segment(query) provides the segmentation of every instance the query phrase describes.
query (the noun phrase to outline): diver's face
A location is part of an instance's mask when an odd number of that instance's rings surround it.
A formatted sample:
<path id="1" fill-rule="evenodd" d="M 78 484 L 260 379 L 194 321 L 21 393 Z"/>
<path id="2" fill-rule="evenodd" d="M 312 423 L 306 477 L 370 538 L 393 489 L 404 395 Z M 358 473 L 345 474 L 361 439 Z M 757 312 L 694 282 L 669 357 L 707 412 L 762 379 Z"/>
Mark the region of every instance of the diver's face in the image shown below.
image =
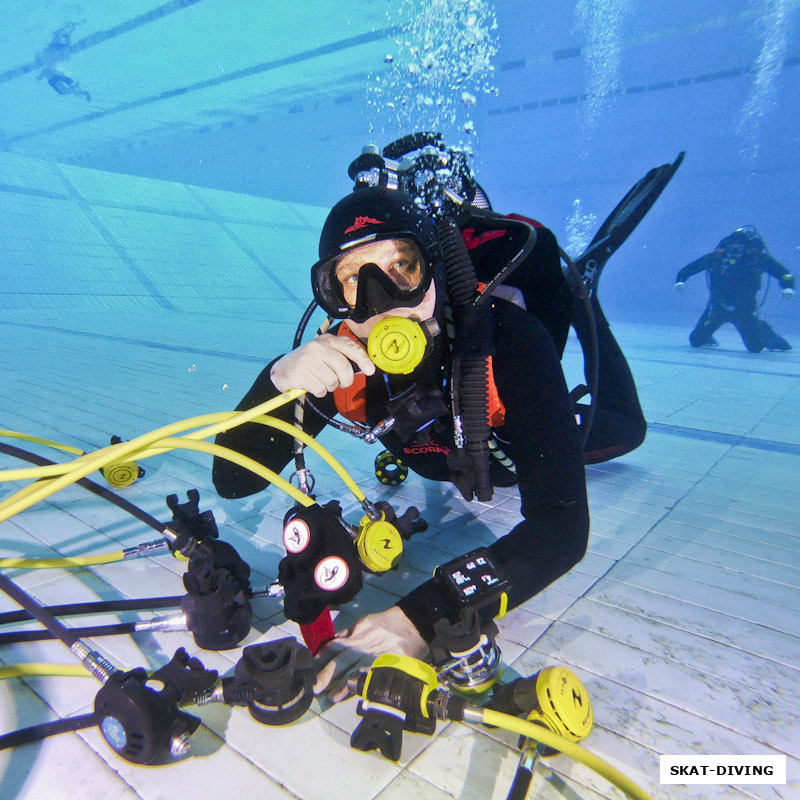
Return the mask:
<path id="1" fill-rule="evenodd" d="M 346 303 L 352 308 L 356 304 L 359 276 L 362 267 L 369 263 L 376 264 L 392 281 L 401 291 L 411 291 L 420 285 L 425 265 L 423 257 L 415 243 L 408 239 L 388 239 L 362 245 L 348 252 L 337 261 L 335 268 L 335 275 L 342 288 L 342 294 Z"/>
<path id="2" fill-rule="evenodd" d="M 344 298 L 348 304 L 355 305 L 358 283 L 358 274 L 362 266 L 368 263 L 375 263 L 400 288 L 406 291 L 416 288 L 423 279 L 425 265 L 423 257 L 415 243 L 408 239 L 388 239 L 359 246 L 342 257 L 336 264 L 335 274 L 341 285 Z M 359 338 L 366 339 L 376 324 L 383 319 L 390 316 L 415 317 L 423 321 L 431 318 L 434 314 L 436 299 L 435 282 L 432 281 L 419 304 L 413 307 L 399 307 L 378 314 L 361 323 L 347 320 L 347 326 Z"/>

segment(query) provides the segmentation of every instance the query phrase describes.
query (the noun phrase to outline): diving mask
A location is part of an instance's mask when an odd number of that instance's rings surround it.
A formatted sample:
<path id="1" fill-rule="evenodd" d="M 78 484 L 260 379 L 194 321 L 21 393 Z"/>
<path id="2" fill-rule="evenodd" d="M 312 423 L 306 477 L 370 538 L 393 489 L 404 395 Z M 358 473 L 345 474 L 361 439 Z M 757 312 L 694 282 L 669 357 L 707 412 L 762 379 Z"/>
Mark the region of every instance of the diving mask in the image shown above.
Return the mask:
<path id="1" fill-rule="evenodd" d="M 387 238 L 367 237 L 368 241 L 358 240 L 334 257 L 317 262 L 312 269 L 312 286 L 316 302 L 332 317 L 349 319 L 361 323 L 376 315 L 399 308 L 415 308 L 422 300 L 430 285 L 431 274 L 419 244 L 412 237 L 397 237 Z"/>

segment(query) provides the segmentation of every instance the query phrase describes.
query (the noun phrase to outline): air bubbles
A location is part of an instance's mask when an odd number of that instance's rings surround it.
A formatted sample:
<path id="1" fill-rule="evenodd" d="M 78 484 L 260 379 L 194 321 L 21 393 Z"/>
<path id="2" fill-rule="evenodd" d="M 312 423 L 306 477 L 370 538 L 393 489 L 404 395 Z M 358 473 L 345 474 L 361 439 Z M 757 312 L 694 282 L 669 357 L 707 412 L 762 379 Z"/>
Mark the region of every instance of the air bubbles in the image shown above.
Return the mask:
<path id="1" fill-rule="evenodd" d="M 567 240 L 565 249 L 572 259 L 578 258 L 585 251 L 588 246 L 597 223 L 596 215 L 592 213 L 583 213 L 580 199 L 575 199 L 572 204 L 572 212 L 567 222 L 566 228 Z"/>
<path id="2" fill-rule="evenodd" d="M 633 0 L 579 0 L 575 9 L 579 26 L 583 31 L 586 40 L 582 50 L 586 63 L 588 76 L 587 101 L 584 107 L 584 123 L 586 128 L 592 127 L 602 114 L 608 111 L 614 99 L 621 94 L 623 87 L 621 71 L 623 29 L 633 11 Z"/>
<path id="3" fill-rule="evenodd" d="M 392 56 L 384 59 L 384 67 L 371 76 L 367 99 L 370 106 L 382 118 L 374 120 L 373 129 L 381 129 L 386 139 L 415 130 L 434 130 L 442 132 L 447 140 L 456 142 L 465 132 L 474 137 L 475 125 L 471 116 L 480 96 L 496 96 L 497 88 L 492 84 L 493 72 L 492 60 L 497 53 L 497 22 L 490 0 L 402 0 L 395 11 L 387 13 L 388 21 L 401 27 Z"/>
<path id="4" fill-rule="evenodd" d="M 781 70 L 787 54 L 791 30 L 792 12 L 796 7 L 796 3 L 791 0 L 768 0 L 763 5 L 763 10 L 758 19 L 758 41 L 760 52 L 752 70 L 754 77 L 747 100 L 742 108 L 736 131 L 742 138 L 742 156 L 753 165 L 758 155 L 758 140 L 761 127 L 767 115 L 775 106 Z"/>

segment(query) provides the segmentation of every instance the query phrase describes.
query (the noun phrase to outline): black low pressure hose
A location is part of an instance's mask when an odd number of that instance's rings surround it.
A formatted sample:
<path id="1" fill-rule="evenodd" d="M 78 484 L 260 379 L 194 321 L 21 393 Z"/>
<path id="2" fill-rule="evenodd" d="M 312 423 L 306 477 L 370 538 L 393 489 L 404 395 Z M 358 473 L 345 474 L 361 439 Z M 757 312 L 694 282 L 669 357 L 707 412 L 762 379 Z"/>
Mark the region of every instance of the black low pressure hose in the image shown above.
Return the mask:
<path id="1" fill-rule="evenodd" d="M 80 640 L 76 634 L 61 623 L 48 611 L 38 603 L 15 583 L 0 572 L 0 589 L 45 627 L 53 636 L 63 642 L 71 650 Z"/>
<path id="2" fill-rule="evenodd" d="M 507 800 L 523 800 L 527 797 L 529 788 L 532 780 L 532 772 L 528 769 L 522 768 L 518 768 L 515 775 L 507 796 Z"/>
<path id="3" fill-rule="evenodd" d="M 520 249 L 502 270 L 488 283 L 474 303 L 476 307 L 482 306 L 490 301 L 494 289 L 505 282 L 517 268 L 521 265 L 534 249 L 537 243 L 538 237 L 536 230 L 533 226 L 523 220 L 510 219 L 490 212 L 476 212 L 474 216 L 476 222 L 480 220 L 491 222 L 496 221 L 497 225 L 489 225 L 490 229 L 499 227 L 504 229 L 516 227 L 526 234 L 525 240 Z"/>
<path id="4" fill-rule="evenodd" d="M 83 638 L 137 633 L 137 622 L 127 622 L 98 626 L 68 629 L 77 637 Z M 26 630 L 4 633 L 0 633 L 0 646 L 27 642 L 52 640 L 57 637 L 49 630 L 43 630 Z"/>
<path id="5" fill-rule="evenodd" d="M 48 737 L 67 732 L 73 732 L 97 725 L 97 719 L 94 713 L 70 717 L 36 725 L 5 734 L 0 735 L 0 751 L 40 741 Z"/>
<path id="6" fill-rule="evenodd" d="M 161 522 L 133 504 L 101 485 L 87 478 L 81 478 L 76 483 L 94 494 L 110 502 L 159 532 L 163 534 L 164 526 Z M 0 442 L 0 453 L 20 459 L 39 466 L 50 466 L 58 463 L 17 447 Z"/>
<path id="7" fill-rule="evenodd" d="M 182 596 L 170 596 L 153 598 L 98 601 L 42 607 L 54 616 L 65 616 L 91 614 L 105 612 L 150 610 L 180 607 Z M 28 611 L 21 610 L 0 613 L 0 626 L 15 623 L 27 621 L 34 618 Z"/>
<path id="8" fill-rule="evenodd" d="M 477 289 L 477 281 L 473 264 L 460 230 L 455 220 L 444 216 L 437 224 L 439 240 L 446 272 L 447 285 L 457 331 L 455 344 L 451 378 L 453 411 L 456 426 L 461 425 L 461 430 L 456 429 L 456 450 L 462 463 L 451 465 L 456 476 L 461 475 L 462 481 L 454 481 L 466 499 L 472 499 L 473 492 L 483 503 L 491 499 L 493 491 L 489 475 L 491 430 L 488 419 L 488 365 L 486 359 L 492 350 L 491 325 L 481 318 L 486 313 L 473 306 Z"/>

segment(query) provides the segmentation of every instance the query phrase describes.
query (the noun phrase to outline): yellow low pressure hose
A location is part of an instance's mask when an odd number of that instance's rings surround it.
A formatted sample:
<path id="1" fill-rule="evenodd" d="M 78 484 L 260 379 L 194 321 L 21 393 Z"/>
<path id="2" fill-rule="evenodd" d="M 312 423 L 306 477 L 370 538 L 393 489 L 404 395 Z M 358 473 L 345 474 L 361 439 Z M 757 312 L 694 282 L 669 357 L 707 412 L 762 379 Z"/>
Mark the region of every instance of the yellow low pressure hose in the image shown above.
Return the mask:
<path id="1" fill-rule="evenodd" d="M 231 449 L 211 443 L 175 437 L 162 440 L 165 445 L 169 445 L 169 449 L 187 449 L 202 452 L 228 460 L 253 472 L 276 486 L 297 502 L 305 506 L 315 505 L 315 501 L 275 473 L 258 462 Z"/>
<path id="2" fill-rule="evenodd" d="M 204 423 L 209 418 L 218 419 L 220 414 L 211 414 L 174 423 L 128 441 L 117 444 L 80 458 L 71 465 L 73 469 L 57 477 L 34 484 L 33 489 L 29 486 L 0 503 L 0 523 L 111 462 L 145 449 L 168 437 Z M 295 399 L 302 394 L 302 390 L 292 390 L 251 409 L 233 414 L 224 414 L 228 419 L 195 432 L 191 436 L 202 438 L 210 437 L 251 420 Z"/>
<path id="3" fill-rule="evenodd" d="M 312 504 L 305 495 L 275 473 L 257 462 L 231 450 L 199 441 L 199 437 L 206 435 L 209 429 L 204 429 L 182 437 L 167 437 L 157 441 L 147 449 L 135 451 L 132 455 L 137 458 L 147 457 L 165 452 L 176 447 L 201 451 L 227 459 L 259 475 L 274 484 L 303 506 Z M 264 424 L 300 439 L 325 460 L 358 500 L 363 503 L 366 498 L 364 494 L 339 461 L 310 435 L 298 430 L 292 425 L 274 417 L 263 415 L 247 421 Z M 12 497 L 22 506 L 16 511 L 10 510 L 0 503 L 0 521 L 28 507 L 39 501 L 30 497 L 42 489 L 33 483 Z M 204 419 L 207 423 L 212 416 L 215 422 L 241 424 L 236 413 L 223 412 L 215 415 L 205 415 Z M 62 470 L 62 478 L 72 477 L 71 483 L 85 476 L 76 472 L 76 461 L 71 465 L 57 465 L 72 469 L 68 472 Z M 21 472 L 38 472 L 37 477 L 41 477 L 41 471 L 52 470 L 51 466 L 32 470 L 17 470 L 14 478 L 19 479 Z M 52 485 L 55 481 L 49 481 L 50 488 L 45 497 L 59 490 Z M 109 460 L 114 460 L 118 455 L 108 454 Z"/>
<path id="4" fill-rule="evenodd" d="M 124 560 L 125 556 L 124 550 L 92 556 L 41 558 L 28 558 L 22 557 L 0 558 L 0 568 L 34 569 L 63 568 L 100 565 Z"/>
<path id="5" fill-rule="evenodd" d="M 302 505 L 309 506 L 315 504 L 312 499 L 275 473 L 254 460 L 228 448 L 205 442 L 179 438 L 175 437 L 161 440 L 167 446 L 163 449 L 188 449 L 206 453 L 231 461 L 257 474 L 272 483 Z M 100 565 L 124 560 L 125 556 L 124 550 L 93 556 L 32 559 L 23 557 L 15 558 L 0 558 L 0 568 L 36 569 L 53 568 L 62 568 Z"/>
<path id="6" fill-rule="evenodd" d="M 360 503 L 366 498 L 364 494 L 340 462 L 310 435 L 292 425 L 272 416 L 263 415 L 249 421 L 269 426 L 288 434 L 306 445 L 320 456 L 336 473 Z M 69 474 L 80 465 L 81 459 L 71 463 L 4 471 L 0 471 L 0 481 L 39 480 Z M 136 451 L 130 455 L 138 460 L 163 453 L 172 448 L 161 447 L 162 440 L 144 450 Z M 207 423 L 212 421 L 216 423 L 237 421 L 238 412 L 222 412 L 205 416 L 203 420 Z M 199 440 L 209 436 L 203 429 L 180 438 L 187 440 Z M 22 499 L 24 488 L 15 497 Z M 34 491 L 30 486 L 25 488 Z M 105 448 L 97 454 L 110 448 Z"/>
<path id="7" fill-rule="evenodd" d="M 469 707 L 465 712 L 465 721 L 478 722 L 507 730 L 537 741 L 562 753 L 592 770 L 625 793 L 631 800 L 654 800 L 651 796 L 629 778 L 607 762 L 576 744 L 535 723 L 493 710 Z"/>
<path id="8" fill-rule="evenodd" d="M 0 429 L 0 436 L 21 440 L 42 445 L 76 455 L 80 456 L 84 455 L 85 451 L 74 447 L 43 438 L 30 435 L 11 430 L 4 429 Z"/>
<path id="9" fill-rule="evenodd" d="M 141 452 L 148 456 L 164 452 L 158 449 L 148 450 L 151 445 L 162 438 L 179 434 L 187 430 L 201 426 L 208 426 L 187 435 L 186 438 L 205 439 L 254 419 L 304 394 L 303 390 L 291 390 L 247 411 L 235 412 L 214 412 L 172 423 L 131 440 L 108 446 L 84 455 L 71 463 L 0 471 L 0 481 L 36 480 L 64 475 L 88 462 L 109 455 L 108 461 L 121 460 L 121 456 L 129 456 Z"/>
<path id="10" fill-rule="evenodd" d="M 0 666 L 0 679 L 5 679 L 17 677 L 53 676 L 76 677 L 90 677 L 83 665 L 68 665 L 40 663 Z"/>

